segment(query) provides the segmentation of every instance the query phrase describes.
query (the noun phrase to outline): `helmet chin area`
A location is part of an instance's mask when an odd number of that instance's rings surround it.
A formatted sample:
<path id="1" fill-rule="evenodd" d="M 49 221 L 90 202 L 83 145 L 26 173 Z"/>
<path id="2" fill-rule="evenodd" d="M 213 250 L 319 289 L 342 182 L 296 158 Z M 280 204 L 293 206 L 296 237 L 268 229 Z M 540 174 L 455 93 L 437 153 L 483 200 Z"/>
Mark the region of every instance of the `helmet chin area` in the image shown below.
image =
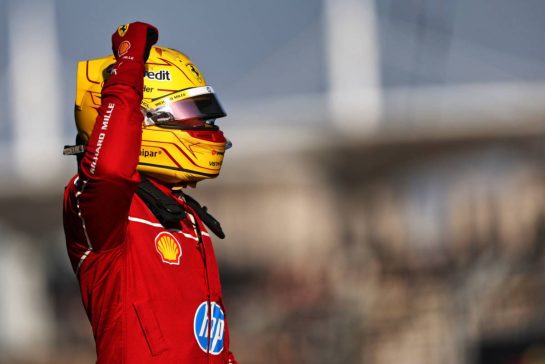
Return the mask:
<path id="1" fill-rule="evenodd" d="M 216 128 L 200 130 L 185 130 L 152 126 L 144 127 L 143 131 L 138 170 L 162 181 L 173 184 L 178 184 L 186 182 L 197 182 L 204 179 L 216 178 L 220 173 L 226 148 L 230 143 L 224 136 L 222 131 Z"/>

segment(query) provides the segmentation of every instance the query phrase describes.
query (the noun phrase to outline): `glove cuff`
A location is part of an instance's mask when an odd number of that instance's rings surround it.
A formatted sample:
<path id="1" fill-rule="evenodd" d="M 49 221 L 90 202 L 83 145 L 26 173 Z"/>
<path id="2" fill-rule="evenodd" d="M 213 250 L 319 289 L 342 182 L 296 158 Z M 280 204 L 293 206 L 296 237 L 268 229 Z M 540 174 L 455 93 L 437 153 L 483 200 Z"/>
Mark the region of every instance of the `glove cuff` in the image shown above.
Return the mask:
<path id="1" fill-rule="evenodd" d="M 124 84 L 133 87 L 141 95 L 143 91 L 143 80 L 145 69 L 145 65 L 143 61 L 135 60 L 122 60 L 117 62 L 111 72 L 110 76 L 107 81 L 106 85 L 120 84 Z"/>

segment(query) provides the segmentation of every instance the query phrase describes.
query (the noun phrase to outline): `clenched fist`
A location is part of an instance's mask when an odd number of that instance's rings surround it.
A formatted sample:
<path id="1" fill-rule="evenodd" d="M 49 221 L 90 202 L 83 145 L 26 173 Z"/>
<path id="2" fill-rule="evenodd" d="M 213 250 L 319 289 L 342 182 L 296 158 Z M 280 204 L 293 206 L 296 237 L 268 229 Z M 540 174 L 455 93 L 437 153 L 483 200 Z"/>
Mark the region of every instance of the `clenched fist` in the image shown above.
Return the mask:
<path id="1" fill-rule="evenodd" d="M 117 30 L 112 36 L 112 47 L 113 53 L 117 60 L 129 60 L 143 62 L 145 63 L 149 55 L 151 48 L 158 40 L 158 32 L 157 28 L 149 24 L 141 22 L 135 22 L 119 26 Z"/>

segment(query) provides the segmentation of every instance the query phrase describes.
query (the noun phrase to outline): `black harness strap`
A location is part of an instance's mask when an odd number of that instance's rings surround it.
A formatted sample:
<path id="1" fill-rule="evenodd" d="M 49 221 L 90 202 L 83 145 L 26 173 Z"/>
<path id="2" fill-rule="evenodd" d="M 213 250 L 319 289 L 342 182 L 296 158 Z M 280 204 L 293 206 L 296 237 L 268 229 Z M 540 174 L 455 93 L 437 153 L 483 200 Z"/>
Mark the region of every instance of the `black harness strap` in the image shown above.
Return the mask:
<path id="1" fill-rule="evenodd" d="M 181 229 L 181 220 L 186 218 L 186 213 L 177 201 L 164 193 L 145 177 L 141 175 L 141 182 L 136 192 L 163 226 L 168 229 Z M 206 226 L 219 238 L 224 239 L 225 235 L 219 222 L 211 215 L 207 212 L 207 208 L 200 205 L 197 201 L 187 194 L 184 194 L 185 201 L 197 214 Z"/>
<path id="2" fill-rule="evenodd" d="M 194 199 L 190 196 L 184 193 L 185 200 L 190 207 L 195 211 L 207 227 L 217 236 L 221 239 L 225 239 L 225 235 L 219 222 L 219 221 L 214 218 L 207 210 L 207 206 L 202 206 Z"/>
<path id="3" fill-rule="evenodd" d="M 165 194 L 151 182 L 146 178 L 142 176 L 141 182 L 136 192 L 163 226 L 168 229 L 176 229 L 180 230 L 181 228 L 180 220 L 186 218 L 186 213 L 178 203 L 170 197 Z"/>

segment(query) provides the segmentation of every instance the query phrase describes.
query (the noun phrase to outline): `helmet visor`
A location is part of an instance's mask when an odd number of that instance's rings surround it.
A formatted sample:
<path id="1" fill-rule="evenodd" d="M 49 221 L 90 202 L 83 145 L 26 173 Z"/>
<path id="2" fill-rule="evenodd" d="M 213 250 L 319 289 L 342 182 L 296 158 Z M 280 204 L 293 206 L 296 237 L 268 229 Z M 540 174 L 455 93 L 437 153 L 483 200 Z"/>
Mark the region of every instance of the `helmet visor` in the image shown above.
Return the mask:
<path id="1" fill-rule="evenodd" d="M 179 128 L 190 127 L 194 127 L 201 123 L 208 121 L 213 121 L 214 119 L 226 116 L 224 110 L 210 87 L 200 87 L 194 89 L 182 91 L 182 93 L 177 93 L 166 99 L 167 104 L 153 109 L 145 110 L 145 120 L 147 125 L 153 125 Z M 187 98 L 176 99 L 178 95 L 185 95 Z"/>

